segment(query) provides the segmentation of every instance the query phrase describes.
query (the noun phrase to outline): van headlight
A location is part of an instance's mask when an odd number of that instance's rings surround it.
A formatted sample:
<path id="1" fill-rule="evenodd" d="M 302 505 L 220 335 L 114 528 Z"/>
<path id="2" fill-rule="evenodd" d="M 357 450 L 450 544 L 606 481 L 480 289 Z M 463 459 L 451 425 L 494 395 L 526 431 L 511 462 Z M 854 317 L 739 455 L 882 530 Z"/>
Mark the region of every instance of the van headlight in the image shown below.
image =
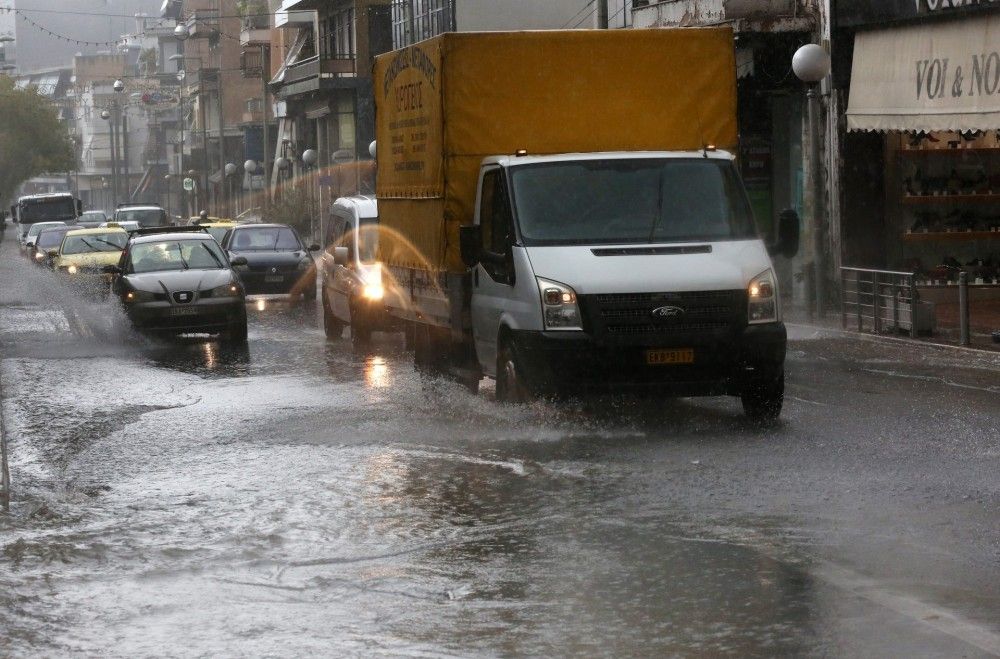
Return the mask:
<path id="1" fill-rule="evenodd" d="M 566 285 L 541 278 L 537 278 L 542 304 L 544 328 L 548 330 L 582 330 L 581 315 L 575 291 Z"/>
<path id="2" fill-rule="evenodd" d="M 778 318 L 778 304 L 773 271 L 769 269 L 755 277 L 749 282 L 747 290 L 748 294 L 748 324 L 757 324 L 777 322 Z"/>

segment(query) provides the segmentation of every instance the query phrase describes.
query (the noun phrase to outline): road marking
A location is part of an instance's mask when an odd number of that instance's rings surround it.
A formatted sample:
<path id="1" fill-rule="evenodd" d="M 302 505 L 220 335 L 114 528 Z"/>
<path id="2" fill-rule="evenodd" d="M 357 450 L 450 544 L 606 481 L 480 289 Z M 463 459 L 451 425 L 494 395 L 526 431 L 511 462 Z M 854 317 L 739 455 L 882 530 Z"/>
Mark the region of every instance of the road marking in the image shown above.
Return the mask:
<path id="1" fill-rule="evenodd" d="M 968 644 L 1000 657 L 1000 633 L 981 625 L 967 620 L 943 608 L 932 605 L 912 597 L 892 593 L 881 588 L 876 580 L 853 571 L 830 563 L 821 563 L 811 570 L 818 577 L 836 587 L 854 594 Z"/>

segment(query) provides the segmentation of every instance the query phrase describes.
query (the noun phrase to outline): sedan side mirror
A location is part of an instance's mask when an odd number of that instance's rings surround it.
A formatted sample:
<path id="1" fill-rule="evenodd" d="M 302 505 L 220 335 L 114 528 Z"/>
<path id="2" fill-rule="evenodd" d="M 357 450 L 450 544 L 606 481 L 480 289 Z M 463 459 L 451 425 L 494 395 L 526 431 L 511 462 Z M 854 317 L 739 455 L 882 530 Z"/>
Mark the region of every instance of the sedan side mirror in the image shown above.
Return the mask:
<path id="1" fill-rule="evenodd" d="M 769 248 L 770 255 L 780 255 L 790 259 L 799 252 L 800 238 L 800 220 L 798 215 L 793 209 L 786 209 L 779 214 L 776 241 Z"/>
<path id="2" fill-rule="evenodd" d="M 313 252 L 319 251 L 321 249 L 320 245 L 314 243 L 308 247 L 308 251 Z"/>
<path id="3" fill-rule="evenodd" d="M 462 261 L 467 267 L 472 268 L 482 260 L 482 233 L 480 225 L 460 226 L 460 250 Z"/>
<path id="4" fill-rule="evenodd" d="M 244 266 L 248 266 L 248 259 L 244 256 L 235 256 L 230 261 L 231 265 L 235 267 Z"/>
<path id="5" fill-rule="evenodd" d="M 350 262 L 350 257 L 348 248 L 345 246 L 338 246 L 334 248 L 334 261 L 336 265 L 347 266 Z"/>
<path id="6" fill-rule="evenodd" d="M 121 269 L 116 265 L 107 265 L 102 268 L 102 272 L 105 274 L 109 274 L 116 275 L 121 274 Z"/>

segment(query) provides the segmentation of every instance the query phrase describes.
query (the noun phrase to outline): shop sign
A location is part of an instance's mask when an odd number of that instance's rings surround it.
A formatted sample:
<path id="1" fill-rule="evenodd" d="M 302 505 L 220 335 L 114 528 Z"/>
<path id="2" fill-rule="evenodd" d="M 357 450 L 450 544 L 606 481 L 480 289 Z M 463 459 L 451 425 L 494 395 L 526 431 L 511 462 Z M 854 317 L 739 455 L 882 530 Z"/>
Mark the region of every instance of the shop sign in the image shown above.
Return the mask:
<path id="1" fill-rule="evenodd" d="M 1000 129 L 1000 46 L 992 36 L 1000 33 L 1000 14 L 956 23 L 905 26 L 901 28 L 859 33 L 856 39 L 848 116 L 849 127 L 856 129 L 901 130 L 981 130 Z"/>
<path id="2" fill-rule="evenodd" d="M 836 27 L 858 27 L 880 25 L 890 22 L 940 18 L 993 11 L 1000 11 L 1000 0 L 880 0 L 876 2 L 869 0 L 838 0 L 835 10 Z"/>

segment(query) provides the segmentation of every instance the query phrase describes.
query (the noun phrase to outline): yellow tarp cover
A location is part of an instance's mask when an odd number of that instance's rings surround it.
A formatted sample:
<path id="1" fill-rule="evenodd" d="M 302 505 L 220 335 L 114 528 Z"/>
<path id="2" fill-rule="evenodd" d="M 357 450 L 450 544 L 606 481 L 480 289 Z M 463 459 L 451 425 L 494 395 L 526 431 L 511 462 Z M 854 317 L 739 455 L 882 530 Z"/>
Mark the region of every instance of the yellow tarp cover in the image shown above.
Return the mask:
<path id="1" fill-rule="evenodd" d="M 521 148 L 533 155 L 578 152 L 692 150 L 711 144 L 729 150 L 737 146 L 736 79 L 733 38 L 730 28 L 449 33 L 376 58 L 375 70 L 377 178 L 380 222 L 386 228 L 381 243 L 382 258 L 389 264 L 440 270 L 462 270 L 458 249 L 458 226 L 472 223 L 479 166 L 484 156 L 512 154 Z"/>

